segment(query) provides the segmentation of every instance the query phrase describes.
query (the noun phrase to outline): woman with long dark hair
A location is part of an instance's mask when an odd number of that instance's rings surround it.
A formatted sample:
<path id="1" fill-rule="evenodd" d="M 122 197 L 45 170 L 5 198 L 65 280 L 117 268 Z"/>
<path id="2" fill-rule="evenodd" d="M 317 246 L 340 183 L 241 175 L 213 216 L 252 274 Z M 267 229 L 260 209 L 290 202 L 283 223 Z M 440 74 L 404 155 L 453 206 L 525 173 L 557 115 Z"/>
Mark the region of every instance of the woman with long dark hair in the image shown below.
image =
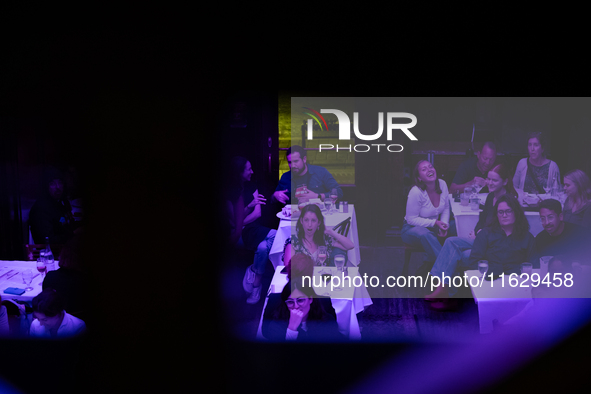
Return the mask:
<path id="1" fill-rule="evenodd" d="M 493 222 L 496 216 L 495 205 L 499 198 L 505 195 L 511 196 L 517 199 L 517 193 L 512 185 L 511 172 L 508 166 L 504 164 L 498 164 L 491 169 L 488 173 L 486 181 L 489 191 L 484 207 L 479 216 L 479 220 L 474 229 L 467 237 L 451 237 L 447 238 L 431 270 L 431 276 L 436 276 L 440 277 L 444 273 L 447 275 L 452 275 L 460 269 L 468 267 L 470 254 L 472 248 L 477 234 L 485 227 Z M 433 294 L 426 296 L 426 301 L 434 301 L 438 293 L 437 289 Z M 448 288 L 448 295 L 451 296 L 455 295 L 457 289 L 453 288 Z"/>
<path id="2" fill-rule="evenodd" d="M 580 225 L 586 227 L 591 227 L 591 182 L 588 176 L 581 170 L 575 169 L 567 173 L 564 177 L 564 189 L 567 196 L 564 206 L 563 214 L 564 216 L 564 221 Z"/>
<path id="3" fill-rule="evenodd" d="M 276 233 L 276 229 L 271 229 L 260 224 L 258 220 L 261 216 L 261 205 L 264 205 L 266 200 L 263 195 L 259 193 L 255 184 L 250 182 L 253 173 L 251 163 L 243 157 L 237 157 L 232 158 L 231 165 L 231 180 L 234 190 L 239 190 L 239 194 L 238 201 L 242 200 L 243 206 L 241 215 L 243 218 L 241 232 L 241 237 L 242 243 L 246 249 L 255 252 L 254 260 L 253 264 L 247 267 L 243 280 L 243 288 L 249 295 L 246 302 L 253 305 L 259 301 L 262 288 L 262 276 L 265 271 L 268 255 Z M 240 209 L 240 205 L 231 205 L 232 209 Z"/>
<path id="4" fill-rule="evenodd" d="M 296 225 L 296 232 L 292 237 L 292 246 L 294 253 L 303 253 L 309 255 L 314 261 L 318 261 L 318 251 L 320 246 L 326 246 L 327 250 L 327 256 L 332 256 L 334 249 L 339 249 L 343 251 L 347 251 L 354 248 L 354 244 L 349 238 L 342 235 L 331 229 L 326 228 L 321 210 L 316 204 L 309 204 L 302 209 Z M 328 258 L 329 266 L 331 260 L 333 259 Z"/>
<path id="5" fill-rule="evenodd" d="M 486 225 L 477 235 L 470 256 L 468 269 L 477 269 L 479 261 L 484 260 L 488 262 L 488 271 L 485 278 L 490 281 L 490 274 L 495 279 L 501 274 L 509 275 L 513 273 L 520 274 L 521 264 L 528 261 L 533 250 L 534 242 L 534 237 L 529 231 L 529 224 L 522 208 L 517 199 L 510 195 L 506 194 L 498 199 L 494 207 L 495 216 L 490 224 Z M 441 301 L 432 304 L 433 308 L 441 310 L 456 308 L 457 304 L 455 299 L 449 299 L 449 282 L 443 286 L 439 286 L 431 296 L 441 298 Z M 445 274 L 451 276 L 453 273 Z"/>
<path id="6" fill-rule="evenodd" d="M 422 247 L 428 255 L 428 261 L 434 262 L 442 247 L 437 237 L 445 238 L 448 234 L 448 228 L 455 236 L 455 229 L 449 227 L 450 209 L 447 184 L 441 179 L 437 179 L 437 171 L 430 162 L 422 160 L 418 162 L 413 171 L 413 178 L 414 184 L 409 193 L 407 201 L 405 221 L 401 231 L 401 239 L 406 243 L 418 247 Z"/>

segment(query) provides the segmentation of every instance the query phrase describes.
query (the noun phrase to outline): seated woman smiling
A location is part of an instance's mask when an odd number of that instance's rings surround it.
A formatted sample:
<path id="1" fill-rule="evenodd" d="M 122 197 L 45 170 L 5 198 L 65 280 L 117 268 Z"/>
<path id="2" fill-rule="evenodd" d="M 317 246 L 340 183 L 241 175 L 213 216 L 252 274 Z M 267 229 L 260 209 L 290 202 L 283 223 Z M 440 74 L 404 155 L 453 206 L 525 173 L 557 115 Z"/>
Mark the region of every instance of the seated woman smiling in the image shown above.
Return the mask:
<path id="1" fill-rule="evenodd" d="M 447 184 L 441 179 L 437 179 L 437 171 L 430 162 L 422 160 L 418 162 L 413 171 L 414 186 L 410 189 L 407 200 L 405 221 L 401 231 L 401 238 L 403 242 L 416 247 L 422 247 L 427 254 L 428 262 L 434 263 L 442 247 L 438 237 L 444 238 L 450 235 L 456 235 L 455 226 L 449 226 L 450 209 Z"/>

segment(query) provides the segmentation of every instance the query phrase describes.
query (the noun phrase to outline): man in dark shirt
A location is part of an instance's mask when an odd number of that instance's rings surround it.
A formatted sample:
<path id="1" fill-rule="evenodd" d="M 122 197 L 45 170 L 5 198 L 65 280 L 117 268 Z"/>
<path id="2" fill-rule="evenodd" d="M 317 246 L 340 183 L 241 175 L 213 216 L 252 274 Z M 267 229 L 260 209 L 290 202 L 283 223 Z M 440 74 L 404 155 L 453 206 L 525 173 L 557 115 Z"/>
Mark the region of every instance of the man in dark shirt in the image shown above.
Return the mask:
<path id="1" fill-rule="evenodd" d="M 336 189 L 340 200 L 343 196 L 343 192 L 339 185 L 330 172 L 323 167 L 307 164 L 307 156 L 306 152 L 301 146 L 293 145 L 287 150 L 287 159 L 290 170 L 282 175 L 275 192 L 272 196 L 272 201 L 277 201 L 283 204 L 291 204 L 292 186 L 297 189 L 302 185 L 306 185 L 308 192 L 307 198 L 320 198 L 322 201 L 329 196 L 332 189 Z"/>
<path id="2" fill-rule="evenodd" d="M 51 244 L 63 244 L 73 236 L 76 225 L 72 215 L 70 203 L 65 197 L 63 173 L 54 168 L 50 168 L 46 170 L 44 177 L 44 195 L 36 201 L 30 210 L 29 221 L 31 232 L 33 239 L 36 244 L 44 244 L 47 236 Z"/>
<path id="3" fill-rule="evenodd" d="M 591 239 L 587 229 L 583 227 L 564 221 L 561 203 L 554 199 L 546 199 L 539 203 L 540 211 L 540 217 L 544 230 L 537 235 L 535 239 L 534 248 L 530 261 L 534 268 L 539 268 L 541 256 L 552 256 L 561 255 L 566 256 L 574 260 L 582 261 L 587 259 L 591 251 L 589 246 Z"/>
<path id="4" fill-rule="evenodd" d="M 488 175 L 488 171 L 494 166 L 496 159 L 497 152 L 495 144 L 492 142 L 485 142 L 481 150 L 477 152 L 475 156 L 466 160 L 461 164 L 456 173 L 450 187 L 450 193 L 455 193 L 458 189 L 461 193 L 466 187 L 470 186 L 474 183 L 485 187 L 479 192 L 483 193 L 487 193 L 488 189 L 486 186 L 486 179 Z"/>

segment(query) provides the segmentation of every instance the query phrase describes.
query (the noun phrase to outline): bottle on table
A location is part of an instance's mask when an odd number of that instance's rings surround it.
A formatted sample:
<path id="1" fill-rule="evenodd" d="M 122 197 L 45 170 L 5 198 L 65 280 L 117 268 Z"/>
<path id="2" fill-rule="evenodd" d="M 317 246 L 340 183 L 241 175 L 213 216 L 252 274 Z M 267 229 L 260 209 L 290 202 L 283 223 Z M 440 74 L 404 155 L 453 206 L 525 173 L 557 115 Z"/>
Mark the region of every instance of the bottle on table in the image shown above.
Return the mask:
<path id="1" fill-rule="evenodd" d="M 551 191 L 551 196 L 554 197 L 558 197 L 559 187 L 558 182 L 556 178 L 556 176 L 554 176 Z"/>
<path id="2" fill-rule="evenodd" d="M 41 251 L 41 254 L 42 258 L 45 257 L 47 272 L 50 271 L 55 270 L 54 257 L 50 247 L 48 237 L 46 237 L 46 245 L 45 249 Z"/>

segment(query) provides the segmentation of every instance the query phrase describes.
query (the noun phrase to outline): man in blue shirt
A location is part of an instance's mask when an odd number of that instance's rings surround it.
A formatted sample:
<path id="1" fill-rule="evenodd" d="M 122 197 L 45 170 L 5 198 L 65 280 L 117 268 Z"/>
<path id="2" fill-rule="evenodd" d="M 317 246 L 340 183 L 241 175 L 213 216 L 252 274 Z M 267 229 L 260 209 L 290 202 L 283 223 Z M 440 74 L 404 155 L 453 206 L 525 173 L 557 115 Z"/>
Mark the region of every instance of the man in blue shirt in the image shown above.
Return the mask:
<path id="1" fill-rule="evenodd" d="M 296 190 L 302 185 L 306 185 L 308 192 L 307 198 L 320 198 L 322 201 L 329 196 L 332 189 L 336 189 L 340 200 L 343 196 L 343 192 L 339 185 L 327 169 L 306 163 L 307 159 L 306 151 L 302 147 L 297 145 L 292 145 L 287 152 L 287 159 L 290 170 L 282 175 L 275 192 L 272 196 L 272 201 L 277 201 L 283 204 L 290 204 L 291 200 L 292 184 Z"/>

